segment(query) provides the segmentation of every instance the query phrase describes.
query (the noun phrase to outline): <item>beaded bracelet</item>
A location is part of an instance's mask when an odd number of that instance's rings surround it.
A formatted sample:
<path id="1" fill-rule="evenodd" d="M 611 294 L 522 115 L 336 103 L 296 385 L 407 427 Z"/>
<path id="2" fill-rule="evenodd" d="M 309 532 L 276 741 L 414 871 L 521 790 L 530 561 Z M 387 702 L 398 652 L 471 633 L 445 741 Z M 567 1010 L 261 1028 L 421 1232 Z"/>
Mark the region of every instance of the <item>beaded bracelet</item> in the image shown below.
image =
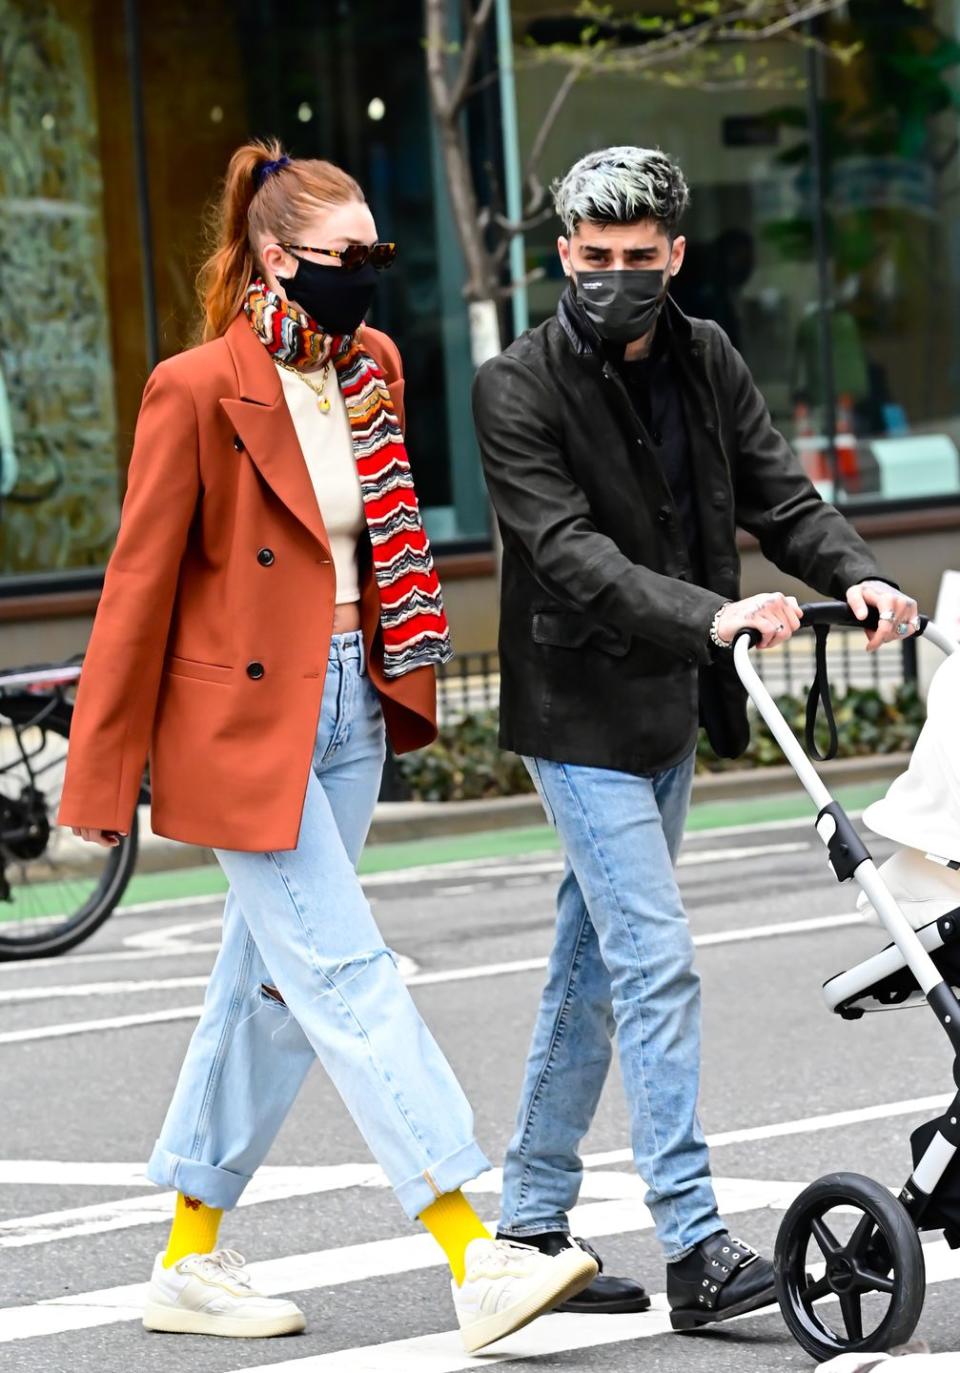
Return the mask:
<path id="1" fill-rule="evenodd" d="M 729 650 L 733 644 L 722 639 L 719 634 L 719 621 L 723 612 L 731 602 L 725 602 L 716 612 L 711 623 L 709 631 L 709 636 L 712 643 L 719 648 Z"/>

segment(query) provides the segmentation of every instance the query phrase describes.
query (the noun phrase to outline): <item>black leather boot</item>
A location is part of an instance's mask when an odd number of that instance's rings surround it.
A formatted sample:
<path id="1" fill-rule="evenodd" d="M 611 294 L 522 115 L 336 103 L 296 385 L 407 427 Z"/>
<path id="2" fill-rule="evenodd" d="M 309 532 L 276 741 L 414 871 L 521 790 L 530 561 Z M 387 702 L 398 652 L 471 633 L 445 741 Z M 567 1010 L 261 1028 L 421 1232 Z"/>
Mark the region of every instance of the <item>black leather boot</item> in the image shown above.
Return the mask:
<path id="1" fill-rule="evenodd" d="M 590 1285 L 570 1300 L 559 1305 L 556 1311 L 595 1314 L 619 1314 L 643 1312 L 650 1308 L 651 1302 L 642 1285 L 629 1279 L 606 1275 L 603 1271 L 603 1263 L 596 1251 L 583 1239 L 575 1239 L 565 1232 L 552 1231 L 533 1235 L 514 1236 L 498 1233 L 496 1238 L 510 1240 L 537 1248 L 540 1252 L 553 1256 L 572 1246 L 577 1246 L 593 1257 L 599 1265 L 600 1272 Z"/>
<path id="2" fill-rule="evenodd" d="M 667 1296 L 671 1311 L 671 1324 L 675 1330 L 689 1330 L 769 1305 L 776 1301 L 772 1264 L 743 1242 L 722 1231 L 707 1238 L 684 1258 L 667 1266 Z"/>

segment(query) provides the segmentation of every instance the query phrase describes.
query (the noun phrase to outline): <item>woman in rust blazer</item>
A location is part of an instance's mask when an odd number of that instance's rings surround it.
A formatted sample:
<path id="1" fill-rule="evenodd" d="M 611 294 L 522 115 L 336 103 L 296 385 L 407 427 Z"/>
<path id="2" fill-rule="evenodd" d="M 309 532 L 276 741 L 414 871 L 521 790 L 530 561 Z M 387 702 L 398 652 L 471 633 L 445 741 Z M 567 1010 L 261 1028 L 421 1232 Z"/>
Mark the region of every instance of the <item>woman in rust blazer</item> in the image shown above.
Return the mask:
<path id="1" fill-rule="evenodd" d="M 230 163 L 221 203 L 219 245 L 204 268 L 205 343 L 160 364 L 144 391 L 121 520 L 79 685 L 59 821 L 93 842 L 108 844 L 129 827 L 149 754 L 153 827 L 159 834 L 213 848 L 228 880 L 222 943 L 168 1114 L 149 1164 L 149 1177 L 179 1193 L 170 1244 L 154 1263 L 144 1321 L 148 1329 L 245 1336 L 302 1330 L 305 1317 L 292 1302 L 254 1294 L 236 1253 L 215 1248 L 222 1209 L 233 1207 L 271 1144 L 315 1056 L 327 1070 L 406 1210 L 435 1234 L 452 1264 L 454 1303 L 468 1349 L 482 1348 L 589 1283 L 597 1265 L 578 1248 L 554 1258 L 491 1239 L 458 1189 L 489 1166 L 474 1138 L 472 1112 L 448 1064 L 421 1019 L 376 926 L 355 871 L 379 789 L 387 731 L 397 752 L 420 747 L 435 737 L 435 668 L 451 655 L 446 620 L 403 444 L 403 381 L 397 348 L 361 322 L 395 245 L 381 242 L 357 182 L 329 162 L 289 159 L 278 145 L 254 143 L 238 150 Z"/>

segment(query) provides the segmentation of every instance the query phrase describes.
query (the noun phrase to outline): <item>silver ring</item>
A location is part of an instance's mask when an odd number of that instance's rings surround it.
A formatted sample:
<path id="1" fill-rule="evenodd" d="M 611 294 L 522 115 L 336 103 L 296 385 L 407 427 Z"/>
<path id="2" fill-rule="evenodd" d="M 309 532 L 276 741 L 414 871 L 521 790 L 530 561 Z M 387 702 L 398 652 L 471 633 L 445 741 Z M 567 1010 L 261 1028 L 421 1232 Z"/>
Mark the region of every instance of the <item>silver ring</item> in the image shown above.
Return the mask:
<path id="1" fill-rule="evenodd" d="M 784 631 L 785 627 L 782 622 L 776 622 L 776 631 L 779 633 Z"/>
<path id="2" fill-rule="evenodd" d="M 892 610 L 887 610 L 879 613 L 878 618 L 881 621 L 893 621 L 895 618 L 895 612 Z"/>
<path id="3" fill-rule="evenodd" d="M 896 626 L 896 633 L 901 637 L 905 637 L 910 633 L 911 627 L 909 623 L 905 622 L 898 622 Z"/>

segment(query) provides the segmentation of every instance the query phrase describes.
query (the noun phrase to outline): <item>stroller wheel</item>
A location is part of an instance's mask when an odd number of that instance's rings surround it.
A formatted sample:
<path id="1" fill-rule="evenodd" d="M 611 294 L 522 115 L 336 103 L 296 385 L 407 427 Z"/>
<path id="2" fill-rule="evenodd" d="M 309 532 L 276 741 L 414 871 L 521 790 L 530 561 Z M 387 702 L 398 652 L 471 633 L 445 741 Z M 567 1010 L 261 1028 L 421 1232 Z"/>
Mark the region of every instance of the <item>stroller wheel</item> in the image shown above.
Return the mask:
<path id="1" fill-rule="evenodd" d="M 799 1344 L 818 1361 L 851 1351 L 885 1351 L 910 1339 L 920 1318 L 924 1299 L 925 1267 L 919 1235 L 904 1207 L 881 1184 L 861 1175 L 838 1172 L 819 1179 L 804 1190 L 787 1211 L 777 1237 L 774 1260 L 777 1297 L 786 1323 Z"/>

